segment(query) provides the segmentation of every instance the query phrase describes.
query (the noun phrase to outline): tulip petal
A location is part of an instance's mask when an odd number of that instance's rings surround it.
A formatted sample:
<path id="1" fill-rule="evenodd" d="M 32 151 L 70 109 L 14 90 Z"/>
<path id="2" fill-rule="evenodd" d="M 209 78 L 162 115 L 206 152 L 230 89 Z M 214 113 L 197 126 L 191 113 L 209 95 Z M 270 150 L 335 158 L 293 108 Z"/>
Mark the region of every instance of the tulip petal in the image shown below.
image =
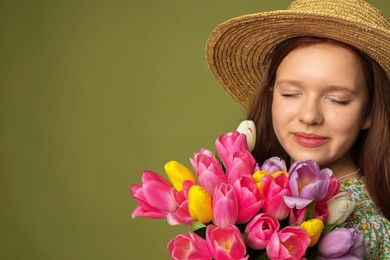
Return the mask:
<path id="1" fill-rule="evenodd" d="M 286 204 L 284 200 L 284 195 L 288 192 L 286 191 L 282 191 L 282 192 L 275 196 L 270 200 L 266 202 L 266 206 L 264 210 L 265 212 L 269 214 L 274 218 L 280 220 L 286 219 L 290 211 L 289 207 Z"/>
<path id="2" fill-rule="evenodd" d="M 212 207 L 212 203 L 210 194 L 202 187 L 198 185 L 193 185 L 190 189 L 188 195 L 188 206 L 190 214 L 193 219 L 198 221 L 202 223 L 207 223 L 211 221 L 213 216 Z"/>
<path id="3" fill-rule="evenodd" d="M 180 260 L 184 259 L 193 260 L 208 260 L 212 258 L 212 254 L 209 249 L 206 241 L 196 234 L 190 231 L 188 235 L 181 234 L 177 236 L 169 242 L 167 248 L 172 260 Z"/>
<path id="4" fill-rule="evenodd" d="M 138 202 L 139 206 L 136 208 L 132 214 L 132 218 L 138 217 L 138 216 L 154 218 L 161 218 L 177 208 L 176 202 L 174 197 L 173 188 L 168 182 L 155 172 L 149 171 L 144 171 L 142 174 L 142 179 L 143 185 L 136 184 L 130 185 L 130 192 L 134 199 Z"/>
<path id="5" fill-rule="evenodd" d="M 191 181 L 195 183 L 196 181 L 195 177 L 191 171 L 184 165 L 176 161 L 171 161 L 167 163 L 166 163 L 164 167 L 167 175 L 173 185 L 177 191 L 181 191 L 183 188 L 182 186 L 184 181 L 190 180 Z"/>
<path id="6" fill-rule="evenodd" d="M 233 188 L 230 184 L 223 184 L 217 186 L 213 199 L 213 221 L 217 226 L 224 227 L 235 224 L 237 220 L 238 216 L 238 205 L 237 196 Z"/>
<path id="7" fill-rule="evenodd" d="M 272 236 L 270 241 L 267 247 L 267 254 L 270 259 L 300 259 L 305 253 L 310 243 L 310 239 L 306 233 L 301 227 L 293 226 L 287 226 Z"/>
<path id="8" fill-rule="evenodd" d="M 269 174 L 273 174 L 274 172 L 283 171 L 287 171 L 286 162 L 278 157 L 272 157 L 264 162 L 260 168 L 260 170 L 264 170 L 268 172 Z"/>
<path id="9" fill-rule="evenodd" d="M 254 149 L 256 141 L 256 128 L 254 122 L 250 120 L 245 120 L 241 122 L 237 129 L 237 131 L 243 134 L 245 134 L 247 142 L 248 149 L 250 152 Z"/>
<path id="10" fill-rule="evenodd" d="M 226 169 L 230 167 L 231 160 L 232 161 L 230 157 L 236 152 L 241 151 L 248 151 L 247 141 L 246 140 L 246 135 L 242 134 L 237 131 L 232 132 L 221 135 L 217 140 L 216 139 L 215 146 L 220 157 Z"/>
<path id="11" fill-rule="evenodd" d="M 236 259 L 247 259 L 246 252 L 246 248 L 244 240 L 237 226 L 233 225 L 226 227 L 217 227 L 213 225 L 208 225 L 206 229 L 206 239 L 208 242 L 210 247 L 214 253 L 214 259 L 218 260 Z"/>
<path id="12" fill-rule="evenodd" d="M 227 179 L 225 174 L 220 163 L 214 156 L 211 151 L 204 149 L 200 149 L 200 151 L 196 152 L 193 158 L 190 159 L 192 165 L 196 172 L 197 172 L 199 181 L 202 187 L 203 187 L 209 192 L 212 197 L 214 194 L 215 187 L 222 183 L 226 183 Z"/>
<path id="13" fill-rule="evenodd" d="M 321 254 L 326 257 L 335 258 L 345 255 L 350 249 L 354 242 L 353 237 L 353 229 L 340 228 L 336 228 L 331 232 L 324 236 L 320 241 L 318 247 Z"/>
<path id="14" fill-rule="evenodd" d="M 303 209 L 305 207 L 310 204 L 313 200 L 307 199 L 299 198 L 288 196 L 284 196 L 284 201 L 289 208 Z"/>
<path id="15" fill-rule="evenodd" d="M 144 217 L 158 219 L 165 218 L 167 214 L 163 212 L 159 212 L 155 211 L 146 210 L 142 207 L 141 206 L 137 206 L 134 210 L 131 216 L 134 220 L 135 217 Z"/>

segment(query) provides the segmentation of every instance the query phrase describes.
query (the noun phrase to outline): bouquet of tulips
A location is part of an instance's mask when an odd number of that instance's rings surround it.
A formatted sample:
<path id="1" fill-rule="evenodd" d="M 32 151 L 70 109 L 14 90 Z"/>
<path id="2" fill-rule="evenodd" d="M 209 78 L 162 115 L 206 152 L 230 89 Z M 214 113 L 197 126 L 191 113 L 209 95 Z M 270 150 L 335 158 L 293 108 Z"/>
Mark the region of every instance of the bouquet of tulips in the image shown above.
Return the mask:
<path id="1" fill-rule="evenodd" d="M 192 225 L 192 229 L 186 234 L 180 234 L 168 243 L 168 251 L 172 259 L 213 259 L 217 260 L 232 259 L 363 259 L 365 248 L 361 232 L 352 228 L 345 228 L 345 221 L 355 207 L 355 203 L 350 193 L 341 191 L 339 180 L 333 176 L 330 169 L 320 169 L 315 161 L 296 161 L 287 169 L 285 162 L 277 157 L 272 157 L 259 165 L 251 154 L 255 141 L 255 127 L 252 121 L 243 121 L 236 131 L 221 135 L 215 143 L 217 153 L 202 148 L 194 154 L 190 161 L 196 173 L 197 179 L 189 168 L 176 161 L 170 161 L 164 167 L 170 183 L 153 171 L 142 171 L 142 185 L 134 184 L 130 186 L 130 193 L 138 204 L 131 217 L 166 218 L 170 225 Z"/>

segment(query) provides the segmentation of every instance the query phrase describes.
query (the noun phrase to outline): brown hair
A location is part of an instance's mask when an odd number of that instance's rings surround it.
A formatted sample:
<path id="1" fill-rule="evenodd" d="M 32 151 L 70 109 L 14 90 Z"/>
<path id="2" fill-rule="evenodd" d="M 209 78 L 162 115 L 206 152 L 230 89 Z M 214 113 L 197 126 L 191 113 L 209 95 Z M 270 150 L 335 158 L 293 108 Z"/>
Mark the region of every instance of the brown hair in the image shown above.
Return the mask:
<path id="1" fill-rule="evenodd" d="M 286 40 L 277 46 L 269 55 L 269 62 L 259 89 L 257 95 L 254 99 L 248 113 L 248 119 L 254 121 L 257 129 L 256 145 L 252 153 L 258 162 L 262 162 L 267 159 L 273 156 L 279 156 L 289 164 L 290 158 L 280 144 L 274 132 L 272 121 L 272 113 L 271 109 L 273 96 L 273 87 L 276 76 L 277 69 L 284 58 L 292 51 L 301 46 L 323 43 L 330 43 L 338 45 L 348 49 L 355 53 L 359 59 L 365 72 L 365 79 L 369 94 L 368 109 L 367 113 L 371 114 L 371 125 L 369 129 L 361 131 L 352 148 L 353 155 L 355 162 L 361 169 L 365 176 L 367 187 L 376 205 L 383 213 L 386 218 L 390 220 L 390 203 L 387 202 L 390 198 L 390 86 L 389 79 L 386 73 L 377 62 L 361 51 L 349 45 L 334 40 L 314 37 L 308 37 L 304 36 Z"/>

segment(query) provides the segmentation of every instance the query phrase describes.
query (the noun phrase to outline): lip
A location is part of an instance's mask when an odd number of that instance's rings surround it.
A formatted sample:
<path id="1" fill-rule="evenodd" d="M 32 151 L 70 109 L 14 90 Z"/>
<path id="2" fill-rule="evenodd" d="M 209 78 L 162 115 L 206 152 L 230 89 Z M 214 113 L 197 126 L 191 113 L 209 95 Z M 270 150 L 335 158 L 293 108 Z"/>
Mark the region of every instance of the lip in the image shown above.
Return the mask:
<path id="1" fill-rule="evenodd" d="M 314 134 L 309 133 L 295 132 L 297 133 L 293 133 L 293 138 L 296 143 L 304 147 L 314 148 L 317 147 L 321 146 L 327 142 L 328 142 L 329 139 L 327 137 L 321 136 Z"/>

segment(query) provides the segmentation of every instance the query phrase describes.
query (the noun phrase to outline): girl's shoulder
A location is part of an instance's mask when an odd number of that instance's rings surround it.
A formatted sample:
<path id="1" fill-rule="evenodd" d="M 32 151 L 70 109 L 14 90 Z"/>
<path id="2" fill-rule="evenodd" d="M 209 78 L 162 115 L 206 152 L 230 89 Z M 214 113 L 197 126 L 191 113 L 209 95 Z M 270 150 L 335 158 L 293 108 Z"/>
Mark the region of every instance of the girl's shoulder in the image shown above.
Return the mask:
<path id="1" fill-rule="evenodd" d="M 348 226 L 357 228 L 363 232 L 365 242 L 367 248 L 366 259 L 390 259 L 390 223 L 376 207 L 367 189 L 363 178 L 354 178 L 342 182 L 341 185 L 342 190 L 350 191 L 356 203 L 355 209 L 347 221 Z"/>

